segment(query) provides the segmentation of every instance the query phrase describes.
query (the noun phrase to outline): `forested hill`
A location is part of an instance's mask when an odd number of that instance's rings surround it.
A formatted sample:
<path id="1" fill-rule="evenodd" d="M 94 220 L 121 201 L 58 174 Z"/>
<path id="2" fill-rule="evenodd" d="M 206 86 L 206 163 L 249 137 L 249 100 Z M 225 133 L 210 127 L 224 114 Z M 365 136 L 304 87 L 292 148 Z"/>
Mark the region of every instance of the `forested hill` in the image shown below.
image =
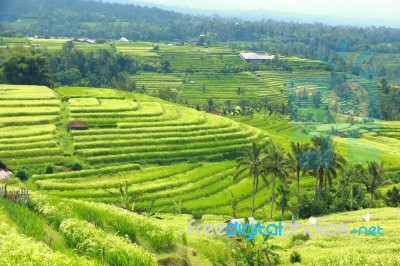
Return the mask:
<path id="1" fill-rule="evenodd" d="M 328 54 L 332 51 L 362 51 L 371 50 L 377 52 L 400 52 L 400 29 L 368 27 L 364 28 L 349 26 L 328 26 L 321 23 L 309 24 L 282 22 L 268 20 L 252 22 L 224 18 L 192 16 L 165 10 L 140 6 L 79 0 L 2 0 L 0 4 L 0 21 L 4 21 L 0 27 L 0 32 L 12 29 L 22 34 L 50 36 L 80 37 L 110 39 L 115 39 L 123 36 L 132 40 L 159 41 L 180 41 L 197 40 L 200 34 L 205 34 L 207 44 L 223 41 L 261 41 L 272 44 L 268 48 L 272 47 L 282 54 L 294 54 L 311 58 Z"/>

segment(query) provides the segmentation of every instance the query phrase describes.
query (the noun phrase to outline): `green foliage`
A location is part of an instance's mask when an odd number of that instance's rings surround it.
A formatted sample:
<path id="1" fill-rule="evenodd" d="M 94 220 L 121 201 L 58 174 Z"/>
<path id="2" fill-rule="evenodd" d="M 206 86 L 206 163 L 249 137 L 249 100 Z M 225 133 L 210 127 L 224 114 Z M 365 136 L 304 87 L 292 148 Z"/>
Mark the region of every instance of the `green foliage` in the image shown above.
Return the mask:
<path id="1" fill-rule="evenodd" d="M 181 214 L 183 209 L 185 208 L 182 205 L 182 201 L 180 198 L 179 201 L 172 200 L 172 201 L 174 205 L 172 211 L 173 213 L 177 214 Z"/>
<path id="2" fill-rule="evenodd" d="M 13 221 L 17 227 L 20 233 L 33 238 L 37 241 L 42 241 L 47 244 L 51 248 L 62 252 L 68 250 L 68 249 L 64 240 L 51 226 L 47 224 L 43 218 L 32 212 L 27 208 L 11 201 L 1 199 L 0 202 L 3 207 L 5 212 L 9 218 L 9 219 Z"/>
<path id="3" fill-rule="evenodd" d="M 302 259 L 301 258 L 301 254 L 299 252 L 295 251 L 294 250 L 290 256 L 290 261 L 292 264 L 297 263 L 301 263 Z"/>
<path id="4" fill-rule="evenodd" d="M 60 224 L 60 230 L 65 236 L 68 242 L 68 244 L 74 247 L 82 254 L 95 258 L 99 261 L 107 262 L 108 264 L 117 265 L 127 265 L 131 264 L 138 265 L 157 265 L 155 259 L 151 254 L 134 244 L 125 239 L 112 235 L 108 234 L 97 228 L 92 224 L 74 219 L 67 219 Z"/>
<path id="5" fill-rule="evenodd" d="M 134 210 L 135 204 L 135 200 L 141 196 L 142 196 L 143 192 L 136 195 L 131 195 L 130 191 L 129 193 L 129 188 L 128 181 L 125 181 L 125 184 L 120 184 L 119 187 L 119 191 L 118 189 L 119 194 L 117 194 L 111 191 L 106 191 L 112 196 L 117 199 L 120 206 L 123 207 L 127 209 Z"/>
<path id="6" fill-rule="evenodd" d="M 163 89 L 158 89 L 152 92 L 152 96 L 154 96 L 164 100 L 173 102 L 177 102 L 178 96 L 177 92 L 173 90 L 170 88 L 161 88 Z"/>
<path id="7" fill-rule="evenodd" d="M 95 265 L 95 263 L 91 262 L 86 258 L 76 258 L 69 256 L 62 252 L 52 250 L 49 246 L 44 243 L 37 241 L 31 237 L 26 236 L 19 231 L 17 229 L 5 216 L 4 213 L 1 213 L 0 232 L 0 240 L 2 244 L 0 246 L 0 252 L 2 255 L 2 263 L 5 264 L 15 265 L 17 263 L 22 262 L 34 265 L 83 265 L 81 264 L 90 265 Z M 41 227 L 41 224 L 37 225 Z"/>
<path id="8" fill-rule="evenodd" d="M 21 47 L 17 47 L 19 48 L 8 50 L 10 52 L 2 64 L 3 72 L 6 83 L 13 84 L 41 85 L 45 85 L 49 84 L 49 80 L 50 76 L 49 71 L 47 68 L 47 59 L 44 55 L 31 54 L 30 51 Z"/>
<path id="9" fill-rule="evenodd" d="M 247 241 L 245 239 L 232 243 L 232 252 L 235 254 L 237 262 L 244 265 L 275 265 L 279 264 L 279 255 L 277 251 L 285 250 L 285 248 L 275 244 L 270 243 L 269 235 L 264 236 L 258 235 Z"/>
<path id="10" fill-rule="evenodd" d="M 375 195 L 378 189 L 382 186 L 388 183 L 388 182 L 385 177 L 385 173 L 384 164 L 383 162 L 379 163 L 375 161 L 370 161 L 372 162 L 368 162 L 368 170 L 367 174 L 364 179 L 364 182 L 367 189 L 367 192 L 369 192 L 371 196 L 370 201 L 370 207 L 374 206 L 374 201 Z"/>
<path id="11" fill-rule="evenodd" d="M 52 174 L 54 171 L 54 169 L 52 165 L 47 165 L 45 168 L 45 174 Z"/>
<path id="12" fill-rule="evenodd" d="M 323 195 L 327 195 L 324 192 L 319 200 L 314 197 L 316 196 L 308 195 L 301 197 L 300 204 L 300 213 L 299 217 L 305 219 L 303 218 L 307 218 L 311 216 L 320 215 L 328 213 L 328 209 L 330 205 L 329 202 Z"/>
<path id="13" fill-rule="evenodd" d="M 251 148 L 245 149 L 242 157 L 238 157 L 236 161 L 237 161 L 237 171 L 233 177 L 237 179 L 238 176 L 247 172 L 249 177 L 252 178 L 253 187 L 252 190 L 252 212 L 251 214 L 253 217 L 254 213 L 255 206 L 254 204 L 255 196 L 257 192 L 259 184 L 259 176 L 266 182 L 263 165 L 262 156 L 262 148 L 258 143 L 253 142 Z"/>
<path id="14" fill-rule="evenodd" d="M 78 171 L 82 170 L 82 165 L 79 163 L 69 163 L 65 165 L 69 168 L 70 168 L 70 170 L 74 171 Z"/>
<path id="15" fill-rule="evenodd" d="M 122 54 L 116 53 L 116 51 L 102 48 L 97 50 L 96 52 L 90 52 L 86 54 L 80 49 L 75 48 L 75 44 L 71 41 L 67 41 L 63 45 L 61 50 L 58 50 L 49 57 L 49 66 L 50 70 L 53 74 L 53 80 L 63 85 L 77 85 L 82 83 L 86 83 L 90 86 L 100 87 L 113 86 L 120 89 L 131 91 L 134 85 L 130 78 L 129 74 L 135 73 L 137 70 L 136 62 L 132 58 Z"/>
<path id="16" fill-rule="evenodd" d="M 307 160 L 307 167 L 313 170 L 313 175 L 316 177 L 318 184 L 316 192 L 316 197 L 320 198 L 323 189 L 328 183 L 331 188 L 333 180 L 337 175 L 337 170 L 341 169 L 346 163 L 345 158 L 338 153 L 335 149 L 335 145 L 331 137 L 316 136 L 312 140 L 312 149 L 309 154 L 309 158 Z"/>
<path id="17" fill-rule="evenodd" d="M 20 168 L 15 172 L 15 176 L 20 180 L 23 181 L 27 181 L 29 176 L 28 175 L 27 170 L 24 168 Z"/>
<path id="18" fill-rule="evenodd" d="M 400 190 L 395 186 L 394 185 L 392 189 L 387 191 L 386 194 L 387 196 L 386 201 L 388 206 L 394 207 L 398 207 L 400 203 Z"/>

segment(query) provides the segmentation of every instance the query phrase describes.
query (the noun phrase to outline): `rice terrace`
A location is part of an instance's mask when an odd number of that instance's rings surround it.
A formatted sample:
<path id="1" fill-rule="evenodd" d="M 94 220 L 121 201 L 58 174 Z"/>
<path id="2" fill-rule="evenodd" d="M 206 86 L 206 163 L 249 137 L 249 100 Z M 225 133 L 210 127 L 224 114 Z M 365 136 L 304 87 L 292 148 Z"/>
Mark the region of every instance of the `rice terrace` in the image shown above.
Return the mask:
<path id="1" fill-rule="evenodd" d="M 233 18 L 221 11 L 221 16 L 202 15 L 161 9 L 130 1 L 92 1 L 8 0 L 0 5 L 0 265 L 228 265 L 400 265 L 400 26 L 350 26 L 268 19 Z"/>

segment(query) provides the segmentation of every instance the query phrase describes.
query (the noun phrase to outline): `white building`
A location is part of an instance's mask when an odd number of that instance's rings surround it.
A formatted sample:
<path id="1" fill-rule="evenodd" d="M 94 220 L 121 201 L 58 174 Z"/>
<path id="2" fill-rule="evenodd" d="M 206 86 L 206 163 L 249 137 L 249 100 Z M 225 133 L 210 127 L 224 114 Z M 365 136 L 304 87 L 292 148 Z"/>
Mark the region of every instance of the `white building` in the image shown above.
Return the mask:
<path id="1" fill-rule="evenodd" d="M 242 60 L 247 61 L 261 61 L 272 60 L 276 58 L 274 57 L 276 56 L 265 53 L 264 54 L 251 52 L 243 52 L 239 55 Z"/>
<path id="2" fill-rule="evenodd" d="M 129 42 L 129 40 L 124 37 L 123 37 L 119 39 L 119 42 Z"/>

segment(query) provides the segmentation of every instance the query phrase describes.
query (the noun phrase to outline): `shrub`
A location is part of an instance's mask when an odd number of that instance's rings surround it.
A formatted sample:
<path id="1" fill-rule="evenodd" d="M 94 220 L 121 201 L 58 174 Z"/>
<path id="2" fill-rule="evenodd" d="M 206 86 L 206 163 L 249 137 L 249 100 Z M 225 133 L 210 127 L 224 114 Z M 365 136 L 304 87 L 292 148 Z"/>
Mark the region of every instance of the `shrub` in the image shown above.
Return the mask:
<path id="1" fill-rule="evenodd" d="M 301 263 L 302 259 L 301 258 L 301 254 L 299 252 L 295 251 L 293 251 L 293 252 L 290 256 L 290 262 L 294 264 L 295 263 Z"/>
<path id="2" fill-rule="evenodd" d="M 47 166 L 46 166 L 45 170 L 45 174 L 51 174 L 55 171 L 54 170 L 53 166 L 49 165 Z"/>
<path id="3" fill-rule="evenodd" d="M 388 206 L 394 207 L 398 207 L 400 202 L 400 193 L 399 189 L 395 186 L 392 186 L 394 187 L 390 190 L 388 190 L 386 194 L 387 194 L 386 202 Z"/>
<path id="4" fill-rule="evenodd" d="M 82 165 L 78 163 L 71 163 L 66 166 L 68 167 L 73 171 L 77 171 L 82 170 Z"/>
<path id="5" fill-rule="evenodd" d="M 327 209 L 331 205 L 326 202 L 324 198 L 323 198 L 319 200 L 314 197 L 314 195 L 309 195 L 301 198 L 300 205 L 300 218 L 307 218 L 314 215 L 318 215 L 327 213 Z"/>
<path id="6" fill-rule="evenodd" d="M 15 175 L 18 179 L 22 181 L 26 181 L 28 179 L 28 175 L 26 169 L 22 168 L 20 168 L 16 171 Z"/>

